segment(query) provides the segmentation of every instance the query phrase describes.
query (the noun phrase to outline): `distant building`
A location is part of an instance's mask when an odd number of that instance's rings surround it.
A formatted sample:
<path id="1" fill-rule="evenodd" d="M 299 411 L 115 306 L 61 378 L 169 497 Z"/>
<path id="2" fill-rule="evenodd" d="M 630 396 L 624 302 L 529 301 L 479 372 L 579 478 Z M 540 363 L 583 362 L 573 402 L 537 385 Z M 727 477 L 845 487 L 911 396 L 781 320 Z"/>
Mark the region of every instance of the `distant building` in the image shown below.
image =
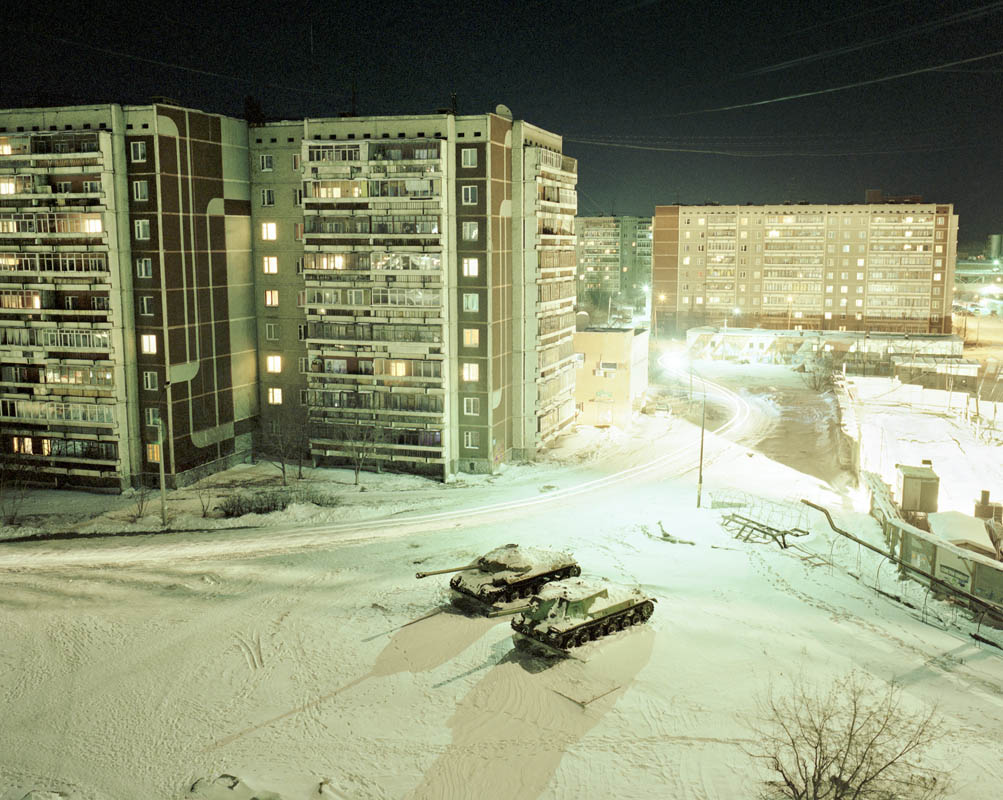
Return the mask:
<path id="1" fill-rule="evenodd" d="M 792 329 L 949 333 L 957 240 L 958 219 L 951 204 L 891 204 L 882 205 L 658 206 L 655 215 L 652 295 L 654 328 L 665 334 L 701 325 L 734 325 Z"/>
<path id="2" fill-rule="evenodd" d="M 633 412 L 639 409 L 643 403 L 648 385 L 648 355 L 649 335 L 646 329 L 594 327 L 575 333 L 574 338 L 577 368 L 575 396 L 579 412 L 578 422 L 586 425 L 601 426 L 613 425 L 624 430 L 630 429 Z"/>
<path id="3" fill-rule="evenodd" d="M 577 217 L 576 222 L 576 248 L 579 278 L 579 295 L 591 291 L 606 292 L 615 297 L 622 294 L 630 301 L 643 297 L 644 287 L 649 286 L 651 281 L 652 221 L 650 217 L 623 216 Z"/>
<path id="4" fill-rule="evenodd" d="M 250 261 L 250 212 L 246 122 L 160 103 L 146 106 L 105 105 L 0 111 L 0 456 L 15 455 L 31 465 L 39 481 L 96 487 L 125 488 L 144 476 L 155 481 L 161 459 L 171 484 L 249 455 L 257 410 L 257 383 Z M 161 419 L 167 436 L 160 441 Z"/>

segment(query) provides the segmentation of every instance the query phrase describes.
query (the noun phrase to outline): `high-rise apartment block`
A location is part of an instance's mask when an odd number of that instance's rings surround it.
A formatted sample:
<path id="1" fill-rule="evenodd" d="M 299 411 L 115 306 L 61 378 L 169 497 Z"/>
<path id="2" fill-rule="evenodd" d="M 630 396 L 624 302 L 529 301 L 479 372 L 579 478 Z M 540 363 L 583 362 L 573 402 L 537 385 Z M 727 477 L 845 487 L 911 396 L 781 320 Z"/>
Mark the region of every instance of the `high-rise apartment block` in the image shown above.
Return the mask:
<path id="1" fill-rule="evenodd" d="M 904 202 L 875 205 L 657 206 L 654 221 L 652 294 L 656 332 L 680 331 L 692 326 L 732 324 L 778 328 L 949 333 L 951 329 L 951 297 L 955 267 L 958 221 L 952 205 Z"/>
<path id="2" fill-rule="evenodd" d="M 146 106 L 100 106 L 2 111 L 0 118 L 0 452 L 20 455 L 36 469 L 39 479 L 79 485 L 125 487 L 143 472 L 156 472 L 162 458 L 169 480 L 182 473 L 226 464 L 250 450 L 257 395 L 250 260 L 247 131 L 244 121 L 159 104 Z"/>
<path id="3" fill-rule="evenodd" d="M 579 217 L 576 221 L 576 246 L 580 291 L 585 292 L 598 290 L 612 295 L 640 293 L 651 281 L 652 218 L 631 216 L 607 216 L 603 217 Z"/>
<path id="4" fill-rule="evenodd" d="M 492 471 L 502 460 L 530 458 L 574 419 L 574 352 L 576 161 L 562 154 L 561 137 L 515 119 L 503 106 L 493 114 L 331 118 L 275 122 L 249 128 L 242 121 L 162 104 L 138 107 L 103 106 L 0 111 L 0 452 L 25 458 L 56 482 L 125 488 L 164 464 L 169 482 L 184 481 L 247 456 L 253 445 L 303 451 L 317 463 L 343 463 L 361 456 L 444 477 L 459 471 Z"/>

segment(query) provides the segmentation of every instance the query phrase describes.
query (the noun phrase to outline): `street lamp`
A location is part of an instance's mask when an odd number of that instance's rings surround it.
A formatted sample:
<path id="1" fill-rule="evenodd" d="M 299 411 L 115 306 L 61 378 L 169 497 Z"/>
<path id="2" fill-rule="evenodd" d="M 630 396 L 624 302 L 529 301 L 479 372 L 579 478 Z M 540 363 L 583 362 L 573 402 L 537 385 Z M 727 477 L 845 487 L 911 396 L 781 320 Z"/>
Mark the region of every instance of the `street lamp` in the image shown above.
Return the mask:
<path id="1" fill-rule="evenodd" d="M 165 456 L 164 443 L 165 445 L 165 425 L 163 416 L 160 413 L 160 403 L 158 399 L 158 417 L 157 434 L 158 455 L 160 498 L 160 506 L 162 527 L 166 527 L 167 523 L 166 504 Z M 160 394 L 160 399 L 165 399 L 167 390 L 170 385 L 170 381 L 165 381 Z"/>
<path id="2" fill-rule="evenodd" d="M 699 460 L 698 479 L 696 507 L 700 509 L 701 503 L 703 476 L 702 470 L 703 466 L 705 429 L 706 415 L 706 401 L 707 397 L 706 386 L 706 382 L 704 382 L 703 391 L 703 401 L 701 427 L 700 450 Z"/>
<path id="3" fill-rule="evenodd" d="M 788 312 L 787 329 L 791 331 L 792 309 L 793 297 L 789 295 L 787 298 L 788 306 Z"/>

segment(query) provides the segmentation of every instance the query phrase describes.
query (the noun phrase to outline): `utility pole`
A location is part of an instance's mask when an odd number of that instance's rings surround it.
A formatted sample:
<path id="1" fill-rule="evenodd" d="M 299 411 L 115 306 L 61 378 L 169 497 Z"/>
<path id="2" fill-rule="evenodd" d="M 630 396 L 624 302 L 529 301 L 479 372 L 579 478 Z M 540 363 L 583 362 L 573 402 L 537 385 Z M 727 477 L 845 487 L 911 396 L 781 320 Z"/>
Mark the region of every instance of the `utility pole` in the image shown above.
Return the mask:
<path id="1" fill-rule="evenodd" d="M 697 508 L 701 508 L 702 485 L 703 481 L 702 476 L 704 449 L 705 423 L 706 419 L 706 381 L 704 385 L 703 406 L 701 428 L 700 450 L 697 495 L 697 500 L 696 504 Z"/>

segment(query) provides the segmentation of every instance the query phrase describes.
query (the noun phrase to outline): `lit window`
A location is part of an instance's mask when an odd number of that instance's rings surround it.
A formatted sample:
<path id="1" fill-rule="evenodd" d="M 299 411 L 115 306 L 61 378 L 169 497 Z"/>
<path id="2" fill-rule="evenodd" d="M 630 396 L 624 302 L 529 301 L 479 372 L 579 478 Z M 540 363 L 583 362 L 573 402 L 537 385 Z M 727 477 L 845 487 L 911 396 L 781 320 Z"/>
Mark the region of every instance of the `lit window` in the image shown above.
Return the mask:
<path id="1" fill-rule="evenodd" d="M 12 442 L 13 448 L 13 452 L 17 454 L 32 454 L 33 452 L 32 438 L 27 436 L 21 437 L 14 436 Z"/>
<path id="2" fill-rule="evenodd" d="M 401 377 L 406 376 L 407 372 L 406 370 L 407 366 L 406 361 L 397 360 L 388 362 L 387 371 L 388 374 L 395 377 Z"/>
<path id="3" fill-rule="evenodd" d="M 131 162 L 145 162 L 147 157 L 146 143 L 141 141 L 135 141 L 130 144 L 131 156 Z"/>
<path id="4" fill-rule="evenodd" d="M 938 282 L 942 280 L 942 274 L 940 273 L 934 273 L 933 276 L 933 281 Z"/>
<path id="5" fill-rule="evenodd" d="M 261 206 L 273 206 L 275 203 L 275 193 L 273 189 L 261 189 Z"/>
<path id="6" fill-rule="evenodd" d="M 133 199 L 136 201 L 144 201 L 148 200 L 148 181 L 144 180 L 138 180 L 133 182 Z"/>
<path id="7" fill-rule="evenodd" d="M 477 166 L 477 150 L 474 148 L 461 148 L 461 163 L 463 168 L 472 168 Z"/>
<path id="8" fill-rule="evenodd" d="M 480 431 L 464 431 L 463 436 L 463 445 L 465 449 L 475 449 L 479 447 L 480 441 Z"/>
<path id="9" fill-rule="evenodd" d="M 266 370 L 270 373 L 281 373 L 282 369 L 282 359 L 280 355 L 269 355 L 266 359 Z"/>
<path id="10" fill-rule="evenodd" d="M 261 236 L 262 240 L 273 241 L 277 239 L 277 227 L 275 222 L 263 222 L 261 229 Z"/>
<path id="11" fill-rule="evenodd" d="M 865 260 L 862 258 L 858 258 L 857 261 L 857 266 L 860 267 L 864 266 Z M 858 275 L 860 274 L 859 272 Z"/>
<path id="12" fill-rule="evenodd" d="M 691 261 L 691 257 L 686 255 L 683 259 L 683 265 L 690 265 Z"/>
<path id="13" fill-rule="evenodd" d="M 475 347 L 479 346 L 479 329 L 464 328 L 463 331 L 463 347 Z"/>
<path id="14" fill-rule="evenodd" d="M 259 156 L 259 169 L 263 172 L 273 170 L 273 155 L 263 154 Z"/>
<path id="15" fill-rule="evenodd" d="M 143 334 L 141 337 L 141 352 L 144 354 L 157 354 L 157 339 L 155 334 Z"/>
<path id="16" fill-rule="evenodd" d="M 475 397 L 468 397 L 463 399 L 463 411 L 464 415 L 471 416 L 479 415 L 480 411 L 480 399 Z"/>
<path id="17" fill-rule="evenodd" d="M 462 239 L 465 241 L 476 241 L 478 238 L 478 221 L 464 221 L 462 224 Z"/>
<path id="18" fill-rule="evenodd" d="M 160 445 L 156 443 L 148 443 L 146 446 L 146 460 L 151 463 L 160 463 Z"/>
<path id="19" fill-rule="evenodd" d="M 475 363 L 464 363 L 462 366 L 462 379 L 465 381 L 477 381 L 479 378 L 479 365 Z"/>
<path id="20" fill-rule="evenodd" d="M 88 233 L 98 233 L 102 232 L 102 223 L 100 218 L 84 218 L 84 231 Z"/>
<path id="21" fill-rule="evenodd" d="M 0 181 L 0 195 L 9 195 L 15 193 L 15 181 Z"/>
<path id="22" fill-rule="evenodd" d="M 266 274 L 277 274 L 277 256 L 265 256 L 263 259 L 263 272 Z"/>
<path id="23" fill-rule="evenodd" d="M 863 307 L 863 300 L 858 298 L 855 302 L 855 306 L 859 308 L 859 307 Z"/>
<path id="24" fill-rule="evenodd" d="M 152 278 L 152 258 L 145 257 L 136 259 L 136 273 L 138 278 Z"/>
<path id="25" fill-rule="evenodd" d="M 264 294 L 265 302 L 265 306 L 277 307 L 279 303 L 279 295 L 278 290 L 266 290 Z"/>
<path id="26" fill-rule="evenodd" d="M 825 312 L 823 317 L 827 320 L 831 320 L 832 318 L 832 312 Z"/>
<path id="27" fill-rule="evenodd" d="M 462 273 L 464 277 L 473 277 L 479 275 L 479 262 L 478 258 L 475 257 L 471 258 L 462 258 Z"/>
<path id="28" fill-rule="evenodd" d="M 141 240 L 145 241 L 150 239 L 150 221 L 145 219 L 134 220 L 134 236 L 136 240 Z"/>
<path id="29" fill-rule="evenodd" d="M 477 312 L 479 309 L 479 295 L 475 293 L 463 293 L 463 312 Z"/>
<path id="30" fill-rule="evenodd" d="M 462 187 L 462 205 L 476 205 L 478 200 L 478 187 L 475 185 L 467 185 Z"/>
<path id="31" fill-rule="evenodd" d="M 270 387 L 268 390 L 268 404 L 273 405 L 282 405 L 282 389 L 277 387 Z"/>
<path id="32" fill-rule="evenodd" d="M 150 371 L 143 371 L 143 384 L 145 390 L 156 390 L 158 387 L 158 377 L 156 372 Z"/>

